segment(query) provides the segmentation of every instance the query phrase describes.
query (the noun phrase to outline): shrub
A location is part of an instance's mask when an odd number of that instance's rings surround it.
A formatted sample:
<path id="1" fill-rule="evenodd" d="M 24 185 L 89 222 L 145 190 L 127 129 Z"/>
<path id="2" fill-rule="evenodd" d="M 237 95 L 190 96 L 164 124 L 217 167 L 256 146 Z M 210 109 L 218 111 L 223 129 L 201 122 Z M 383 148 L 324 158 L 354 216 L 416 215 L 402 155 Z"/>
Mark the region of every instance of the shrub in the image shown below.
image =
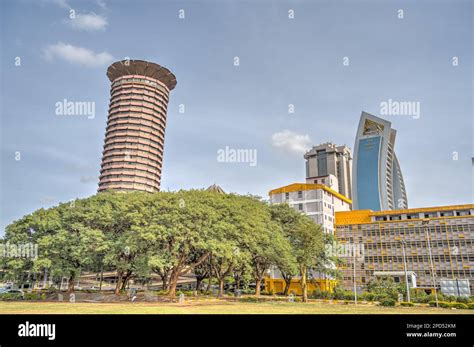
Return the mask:
<path id="1" fill-rule="evenodd" d="M 462 309 L 468 309 L 468 305 L 467 305 L 464 303 L 456 302 L 449 303 L 451 308 Z"/>
<path id="2" fill-rule="evenodd" d="M 396 300 L 393 299 L 388 297 L 384 297 L 386 298 L 381 299 L 379 303 L 380 306 L 390 307 L 394 307 L 396 304 Z"/>
<path id="3" fill-rule="evenodd" d="M 328 291 L 321 291 L 321 299 L 333 299 L 334 296 L 333 293 L 332 293 Z"/>
<path id="4" fill-rule="evenodd" d="M 44 293 L 34 292 L 30 292 L 32 293 L 25 293 L 24 295 L 24 299 L 27 300 L 45 300 L 46 298 L 46 294 Z"/>
<path id="5" fill-rule="evenodd" d="M 375 299 L 375 294 L 373 293 L 368 292 L 364 292 L 360 295 L 360 299 L 362 300 L 369 301 L 374 301 Z"/>
<path id="6" fill-rule="evenodd" d="M 407 307 L 411 307 L 415 306 L 413 302 L 402 302 L 401 301 L 400 306 Z"/>
<path id="7" fill-rule="evenodd" d="M 471 303 L 467 304 L 468 308 L 469 309 L 474 309 L 474 303 Z"/>
<path id="8" fill-rule="evenodd" d="M 464 297 L 458 296 L 460 297 L 456 297 L 456 299 L 451 301 L 455 301 L 459 303 L 469 304 L 471 301 L 472 300 L 468 297 Z"/>
<path id="9" fill-rule="evenodd" d="M 438 301 L 439 307 L 445 308 L 449 308 L 451 307 L 451 303 L 443 301 L 439 302 Z"/>
<path id="10" fill-rule="evenodd" d="M 177 291 L 176 294 L 178 296 L 181 294 L 185 294 L 183 295 L 187 297 L 191 296 L 194 296 L 194 291 L 190 290 L 186 291 Z"/>
<path id="11" fill-rule="evenodd" d="M 22 295 L 19 293 L 2 293 L 4 294 L 0 294 L 0 300 L 5 301 L 9 301 L 20 300 L 22 299 Z"/>
<path id="12" fill-rule="evenodd" d="M 321 298 L 322 294 L 321 290 L 318 288 L 317 288 L 311 293 L 310 297 L 314 299 L 318 299 Z"/>

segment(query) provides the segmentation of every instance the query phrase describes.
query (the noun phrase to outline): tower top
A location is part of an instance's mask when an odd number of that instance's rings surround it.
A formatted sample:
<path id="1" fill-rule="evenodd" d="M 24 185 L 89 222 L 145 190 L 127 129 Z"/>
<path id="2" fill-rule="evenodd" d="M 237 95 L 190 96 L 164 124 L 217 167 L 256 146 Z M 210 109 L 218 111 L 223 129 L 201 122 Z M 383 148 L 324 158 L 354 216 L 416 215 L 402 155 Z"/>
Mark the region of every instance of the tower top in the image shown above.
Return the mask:
<path id="1" fill-rule="evenodd" d="M 107 70 L 107 76 L 112 83 L 116 79 L 122 76 L 133 75 L 137 75 L 146 76 L 160 81 L 165 84 L 168 88 L 170 90 L 174 89 L 177 83 L 175 75 L 166 68 L 158 64 L 141 60 L 121 60 L 123 61 L 118 61 L 110 65 Z"/>

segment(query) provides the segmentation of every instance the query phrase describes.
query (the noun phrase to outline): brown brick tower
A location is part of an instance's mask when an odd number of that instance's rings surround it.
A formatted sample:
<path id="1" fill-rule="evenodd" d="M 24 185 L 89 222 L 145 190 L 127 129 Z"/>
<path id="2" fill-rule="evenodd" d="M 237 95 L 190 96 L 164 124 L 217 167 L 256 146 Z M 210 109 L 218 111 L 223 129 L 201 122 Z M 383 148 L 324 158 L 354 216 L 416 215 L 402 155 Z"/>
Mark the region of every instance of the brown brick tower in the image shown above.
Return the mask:
<path id="1" fill-rule="evenodd" d="M 100 175 L 98 191 L 111 190 L 136 190 L 152 192 L 159 191 L 161 175 L 164 145 L 167 110 L 170 92 L 176 85 L 176 77 L 166 68 L 154 63 L 138 60 L 126 60 L 113 63 L 107 70 L 107 75 L 111 83 L 111 94 Z"/>

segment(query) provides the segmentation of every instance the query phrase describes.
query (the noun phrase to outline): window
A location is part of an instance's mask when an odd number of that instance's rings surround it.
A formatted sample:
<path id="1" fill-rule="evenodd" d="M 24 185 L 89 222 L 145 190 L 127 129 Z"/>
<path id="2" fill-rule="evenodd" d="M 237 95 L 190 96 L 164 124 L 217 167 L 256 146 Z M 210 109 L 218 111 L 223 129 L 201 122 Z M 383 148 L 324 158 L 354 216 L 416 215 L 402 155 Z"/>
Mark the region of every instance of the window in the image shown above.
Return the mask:
<path id="1" fill-rule="evenodd" d="M 326 176 L 327 174 L 327 156 L 325 150 L 321 150 L 317 151 L 317 156 L 318 176 Z"/>
<path id="2" fill-rule="evenodd" d="M 289 198 L 289 193 L 285 193 L 285 199 L 288 200 Z"/>
<path id="3" fill-rule="evenodd" d="M 303 198 L 303 194 L 302 191 L 298 191 L 298 197 L 299 199 Z"/>
<path id="4" fill-rule="evenodd" d="M 299 211 L 303 211 L 303 204 L 298 204 L 298 209 Z"/>

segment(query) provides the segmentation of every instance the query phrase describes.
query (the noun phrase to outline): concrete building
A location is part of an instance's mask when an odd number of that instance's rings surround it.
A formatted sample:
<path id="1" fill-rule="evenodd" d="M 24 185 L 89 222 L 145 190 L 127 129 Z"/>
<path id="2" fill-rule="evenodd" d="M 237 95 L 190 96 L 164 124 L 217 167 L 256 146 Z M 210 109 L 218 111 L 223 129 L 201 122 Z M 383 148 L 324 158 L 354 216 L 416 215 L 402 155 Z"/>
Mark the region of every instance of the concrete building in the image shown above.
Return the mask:
<path id="1" fill-rule="evenodd" d="M 396 130 L 392 129 L 390 122 L 362 111 L 356 137 L 354 151 L 353 174 L 352 197 L 354 210 L 359 210 L 370 209 L 376 211 L 408 208 L 407 196 L 403 178 L 399 163 L 394 150 L 396 135 Z"/>
<path id="2" fill-rule="evenodd" d="M 329 186 L 333 189 L 349 199 L 352 199 L 352 154 L 350 149 L 346 145 L 338 146 L 332 143 L 326 143 L 314 147 L 305 153 L 304 157 L 306 161 L 306 183 L 315 184 L 324 184 Z"/>
<path id="3" fill-rule="evenodd" d="M 416 276 L 416 286 L 423 288 L 433 288 L 433 281 L 431 267 L 431 260 L 433 264 L 434 282 L 438 289 L 441 281 L 452 280 L 470 280 L 471 293 L 474 293 L 474 204 L 411 209 L 378 211 L 364 210 L 345 212 L 336 212 L 336 227 L 335 236 L 338 243 L 344 248 L 351 248 L 360 250 L 343 258 L 347 263 L 339 268 L 343 273 L 343 279 L 340 284 L 347 289 L 353 289 L 354 279 L 354 262 L 355 264 L 355 279 L 358 290 L 363 290 L 369 281 L 375 276 L 379 276 L 384 273 L 390 276 L 395 274 L 400 281 L 404 281 L 404 258 L 406 258 L 407 272 Z"/>
<path id="4" fill-rule="evenodd" d="M 139 60 L 128 60 L 113 63 L 107 70 L 107 75 L 111 83 L 111 94 L 99 184 L 98 190 L 138 190 L 150 192 L 159 191 L 163 158 L 167 109 L 170 91 L 176 86 L 176 78 L 169 70 L 157 64 Z"/>
<path id="5" fill-rule="evenodd" d="M 269 191 L 270 204 L 277 204 L 286 203 L 293 208 L 309 216 L 318 224 L 322 226 L 325 233 L 334 233 L 335 216 L 335 212 L 340 211 L 350 211 L 352 201 L 334 190 L 323 184 L 313 184 L 295 183 Z"/>

